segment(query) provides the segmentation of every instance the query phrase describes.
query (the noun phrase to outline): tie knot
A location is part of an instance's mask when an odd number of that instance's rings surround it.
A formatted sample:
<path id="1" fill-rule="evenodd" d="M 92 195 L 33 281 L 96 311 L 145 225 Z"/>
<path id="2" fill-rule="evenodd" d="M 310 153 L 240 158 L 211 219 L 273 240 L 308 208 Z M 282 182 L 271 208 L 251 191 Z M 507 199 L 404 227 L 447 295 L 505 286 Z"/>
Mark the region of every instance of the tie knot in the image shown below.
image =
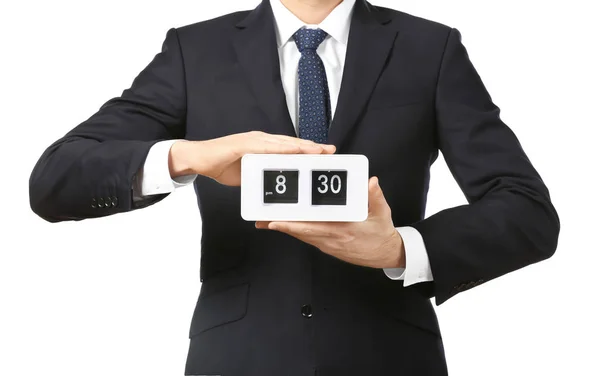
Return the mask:
<path id="1" fill-rule="evenodd" d="M 320 44 L 324 41 L 328 34 L 324 31 L 320 29 L 316 29 L 300 28 L 295 34 L 294 32 L 293 38 L 298 48 L 301 53 L 305 50 L 316 50 Z"/>

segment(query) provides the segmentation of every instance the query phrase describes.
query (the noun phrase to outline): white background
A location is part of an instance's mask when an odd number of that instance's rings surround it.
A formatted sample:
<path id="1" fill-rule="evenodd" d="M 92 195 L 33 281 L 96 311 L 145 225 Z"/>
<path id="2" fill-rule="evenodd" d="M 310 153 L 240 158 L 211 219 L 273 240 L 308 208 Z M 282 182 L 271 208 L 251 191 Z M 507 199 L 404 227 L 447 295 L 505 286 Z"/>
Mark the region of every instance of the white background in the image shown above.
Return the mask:
<path id="1" fill-rule="evenodd" d="M 2 139 L 0 150 L 0 375 L 182 375 L 188 344 L 187 333 L 198 290 L 200 220 L 192 187 L 183 188 L 157 205 L 140 211 L 76 223 L 50 224 L 35 216 L 28 206 L 28 178 L 37 159 L 47 146 L 95 112 L 107 99 L 119 95 L 159 50 L 168 29 L 243 9 L 254 8 L 258 0 L 222 1 L 106 1 L 101 2 L 37 1 L 4 1 L 0 7 L 0 123 Z M 599 253 L 598 155 L 594 148 L 598 143 L 599 31 L 593 0 L 552 1 L 378 0 L 376 4 L 392 7 L 458 28 L 472 59 L 507 122 L 517 134 L 528 155 L 548 185 L 563 226 L 555 257 L 470 290 L 437 307 L 451 375 L 598 375 L 599 328 L 598 289 Z M 434 166 L 428 214 L 466 202 L 441 158 Z"/>

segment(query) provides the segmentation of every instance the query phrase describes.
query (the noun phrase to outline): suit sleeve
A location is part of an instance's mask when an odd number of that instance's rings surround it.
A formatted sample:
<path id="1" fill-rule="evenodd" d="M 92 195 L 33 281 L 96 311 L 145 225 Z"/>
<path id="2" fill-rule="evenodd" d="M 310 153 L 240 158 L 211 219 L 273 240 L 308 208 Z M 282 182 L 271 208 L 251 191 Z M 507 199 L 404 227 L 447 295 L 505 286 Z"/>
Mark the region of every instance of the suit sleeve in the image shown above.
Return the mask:
<path id="1" fill-rule="evenodd" d="M 36 163 L 30 176 L 29 184 L 30 206 L 37 215 L 50 222 L 100 217 L 133 210 L 151 205 L 165 198 L 168 194 L 153 195 L 134 202 L 132 188 L 137 173 L 143 166 L 150 148 L 159 141 L 185 137 L 186 97 L 184 71 L 180 47 L 176 29 L 169 29 L 163 43 L 161 52 L 137 75 L 129 89 L 124 90 L 121 96 L 109 100 L 91 117 L 74 128 L 47 148 Z"/>
<path id="2" fill-rule="evenodd" d="M 515 270 L 548 258 L 555 252 L 560 228 L 558 215 L 553 206 L 546 186 L 526 155 L 514 133 L 501 121 L 499 108 L 494 104 L 469 58 L 458 31 L 454 29 L 449 34 L 439 73 L 436 97 L 437 141 L 450 170 L 466 197 L 469 204 L 444 210 L 412 225 L 422 235 L 428 254 L 434 279 L 434 292 L 437 306 L 457 294 Z"/>

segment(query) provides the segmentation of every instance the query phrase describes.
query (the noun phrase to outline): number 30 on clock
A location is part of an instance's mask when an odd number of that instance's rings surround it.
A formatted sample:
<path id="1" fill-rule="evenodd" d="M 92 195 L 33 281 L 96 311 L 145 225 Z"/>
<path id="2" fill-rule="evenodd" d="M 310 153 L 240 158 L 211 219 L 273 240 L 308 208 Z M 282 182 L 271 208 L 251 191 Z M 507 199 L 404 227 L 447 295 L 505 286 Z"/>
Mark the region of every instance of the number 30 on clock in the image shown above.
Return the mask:
<path id="1" fill-rule="evenodd" d="M 330 170 L 326 171 L 312 170 L 312 205 L 346 205 L 346 201 L 347 171 L 343 170 Z"/>

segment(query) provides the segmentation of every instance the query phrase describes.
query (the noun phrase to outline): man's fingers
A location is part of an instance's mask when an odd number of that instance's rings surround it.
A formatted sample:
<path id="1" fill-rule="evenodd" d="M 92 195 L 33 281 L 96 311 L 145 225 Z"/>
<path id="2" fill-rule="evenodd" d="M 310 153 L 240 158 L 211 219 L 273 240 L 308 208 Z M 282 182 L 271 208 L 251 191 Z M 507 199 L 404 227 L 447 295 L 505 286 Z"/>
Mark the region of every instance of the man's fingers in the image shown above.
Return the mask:
<path id="1" fill-rule="evenodd" d="M 319 144 L 309 140 L 302 139 L 295 137 L 286 136 L 280 135 L 271 135 L 285 143 L 292 143 L 296 144 L 297 143 L 302 145 L 311 146 L 317 145 L 323 149 L 323 154 L 333 154 L 337 148 L 333 145 L 327 144 Z"/>
<path id="2" fill-rule="evenodd" d="M 264 140 L 253 140 L 251 144 L 247 145 L 247 153 L 268 154 L 298 154 L 303 151 L 300 145 L 287 144 L 283 143 Z"/>
<path id="3" fill-rule="evenodd" d="M 309 153 L 316 154 L 320 153 L 321 149 L 318 145 L 312 146 L 281 142 L 273 139 L 258 139 L 254 140 L 250 140 L 246 146 L 246 153 L 269 154 L 292 154 Z"/>
<path id="4" fill-rule="evenodd" d="M 261 221 L 257 221 L 255 225 L 256 228 L 261 229 L 267 229 L 272 230 L 289 233 L 290 232 L 294 229 L 298 230 L 298 226 L 294 226 L 294 224 L 287 222 L 279 222 Z"/>
<path id="5" fill-rule="evenodd" d="M 289 234 L 293 236 L 308 236 L 312 235 L 313 231 L 304 223 L 300 222 L 270 222 L 267 229 L 283 232 Z"/>
<path id="6" fill-rule="evenodd" d="M 334 145 L 325 145 L 324 148 L 325 153 L 328 154 L 334 154 L 336 150 L 336 146 Z"/>
<path id="7" fill-rule="evenodd" d="M 334 145 L 320 144 L 314 142 L 306 139 L 301 139 L 297 137 L 293 137 L 282 135 L 274 135 L 261 132 L 257 132 L 256 134 L 258 138 L 264 141 L 269 142 L 281 143 L 291 145 L 299 145 L 301 148 L 301 152 L 305 153 L 316 154 L 333 154 L 336 149 Z"/>
<path id="8" fill-rule="evenodd" d="M 334 235 L 336 231 L 335 228 L 336 224 L 332 223 L 310 222 L 268 222 L 260 221 L 256 223 L 256 228 L 261 229 L 267 229 L 282 232 L 298 238 L 315 237 L 329 237 Z"/>
<path id="9" fill-rule="evenodd" d="M 304 144 L 300 143 L 289 143 L 274 139 L 264 139 L 260 140 L 251 140 L 247 146 L 246 144 L 246 153 L 271 154 L 316 154 L 331 153 L 335 151 L 335 147 L 333 146 L 325 148 L 323 145 L 312 143 L 313 144 L 308 143 Z"/>
<path id="10" fill-rule="evenodd" d="M 255 227 L 258 229 L 268 229 L 268 224 L 271 222 L 265 221 L 258 221 L 255 223 Z"/>
<path id="11" fill-rule="evenodd" d="M 274 135 L 266 134 L 265 137 L 269 139 L 271 139 L 280 140 L 281 142 L 299 144 L 313 145 L 317 145 L 318 144 L 310 140 L 293 137 L 282 135 Z"/>

